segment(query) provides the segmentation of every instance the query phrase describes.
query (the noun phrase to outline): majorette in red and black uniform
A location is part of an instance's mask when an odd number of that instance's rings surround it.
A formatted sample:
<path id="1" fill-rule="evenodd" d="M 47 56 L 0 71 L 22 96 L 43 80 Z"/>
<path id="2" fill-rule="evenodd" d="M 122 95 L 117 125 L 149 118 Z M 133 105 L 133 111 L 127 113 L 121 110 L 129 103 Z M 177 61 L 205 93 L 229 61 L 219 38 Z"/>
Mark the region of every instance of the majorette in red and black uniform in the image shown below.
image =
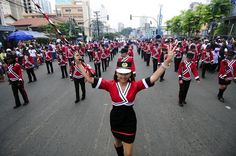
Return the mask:
<path id="1" fill-rule="evenodd" d="M 80 84 L 81 88 L 82 94 L 82 99 L 80 100 L 84 100 L 86 95 L 85 82 L 84 77 L 81 72 L 79 68 L 74 62 L 73 60 L 70 68 L 70 75 L 72 75 L 74 82 L 75 90 L 76 94 L 76 98 L 75 103 L 78 103 L 80 101 L 79 86 Z"/>
<path id="2" fill-rule="evenodd" d="M 219 84 L 220 86 L 218 94 L 218 99 L 222 102 L 224 102 L 223 94 L 225 90 L 226 90 L 228 85 L 230 84 L 233 79 L 235 83 L 236 81 L 236 60 L 234 59 L 233 58 L 235 54 L 234 53 L 232 50 L 230 50 L 226 53 L 226 57 L 225 59 L 221 61 L 220 69 L 218 74 L 219 80 Z"/>
<path id="3" fill-rule="evenodd" d="M 106 56 L 106 66 L 109 67 L 110 57 L 111 52 L 109 46 L 107 45 L 105 45 L 104 49 Z"/>
<path id="4" fill-rule="evenodd" d="M 178 72 L 179 82 L 179 104 L 182 108 L 183 104 L 186 104 L 186 98 L 189 87 L 191 80 L 191 74 L 192 72 L 194 76 L 197 81 L 201 81 L 199 79 L 199 75 L 197 70 L 195 62 L 192 61 L 193 57 L 194 57 L 194 53 L 188 52 L 186 58 L 187 56 L 187 59 L 181 62 L 179 66 Z"/>
<path id="5" fill-rule="evenodd" d="M 182 47 L 182 43 L 180 42 L 176 43 L 178 44 L 178 48 L 177 46 L 175 53 L 176 51 L 174 58 L 174 62 L 175 66 L 174 71 L 177 72 L 178 70 L 179 65 L 182 59 L 183 54 L 184 52 L 184 48 Z"/>
<path id="6" fill-rule="evenodd" d="M 24 101 L 24 105 L 28 104 L 29 102 L 27 94 L 24 88 L 24 83 L 23 78 L 21 65 L 17 63 L 16 62 L 15 58 L 17 58 L 13 55 L 10 55 L 6 58 L 8 66 L 7 67 L 7 75 L 12 88 L 13 93 L 15 101 L 15 105 L 14 108 L 17 108 L 22 105 L 21 104 L 18 93 L 18 89 L 19 90 L 22 96 Z"/>
<path id="7" fill-rule="evenodd" d="M 130 57 L 134 57 L 133 46 L 134 45 L 129 45 L 128 50 L 128 54 Z"/>
<path id="8" fill-rule="evenodd" d="M 47 69 L 48 74 L 53 73 L 54 72 L 53 68 L 52 59 L 53 59 L 52 55 L 52 51 L 47 48 L 49 47 L 45 47 L 44 55 L 45 59 L 45 61 Z M 50 72 L 49 65 L 51 69 L 51 70 Z"/>
<path id="9" fill-rule="evenodd" d="M 117 69 L 122 63 L 126 62 L 129 67 L 130 65 L 130 70 L 131 70 L 134 76 L 136 76 L 136 70 L 133 58 L 128 55 L 127 52 L 129 51 L 125 48 L 122 48 L 120 52 L 122 56 L 123 55 L 126 54 L 126 55 L 127 56 L 123 57 L 120 56 L 117 61 Z"/>
<path id="10" fill-rule="evenodd" d="M 213 64 L 213 55 L 212 51 L 213 51 L 211 48 L 210 44 L 209 43 L 203 51 L 201 55 L 203 56 L 201 56 L 202 64 L 202 78 L 205 78 L 205 74 L 206 70 L 210 71 L 211 67 L 211 64 Z"/>
<path id="11" fill-rule="evenodd" d="M 153 73 L 157 70 L 158 62 L 160 56 L 161 50 L 161 49 L 158 44 L 157 42 L 157 44 L 153 46 L 150 48 L 152 60 L 153 62 Z"/>
<path id="12" fill-rule="evenodd" d="M 154 85 L 150 83 L 150 78 L 143 79 L 138 81 L 132 81 L 128 82 L 124 92 L 123 92 L 119 83 L 114 80 L 106 80 L 102 78 L 95 78 L 92 87 L 105 90 L 110 93 L 111 98 L 113 107 L 110 114 L 110 124 L 112 133 L 114 137 L 124 142 L 129 143 L 133 143 L 135 139 L 137 125 L 137 121 L 135 113 L 133 109 L 134 101 L 137 93 L 142 90 L 150 87 Z M 124 61 L 125 66 L 128 66 L 127 65 Z"/>
<path id="13" fill-rule="evenodd" d="M 94 65 L 96 73 L 96 77 L 101 77 L 101 54 L 98 48 L 95 48 L 93 52 L 93 55 Z"/>
<path id="14" fill-rule="evenodd" d="M 72 64 L 73 59 L 74 61 L 74 53 L 75 49 L 72 45 L 68 47 L 68 50 L 66 55 L 68 59 L 69 63 L 69 66 L 73 65 Z"/>
<path id="15" fill-rule="evenodd" d="M 101 54 L 102 67 L 102 71 L 105 72 L 107 67 L 107 55 L 104 48 L 104 45 L 100 45 L 99 50 L 100 55 Z"/>
<path id="16" fill-rule="evenodd" d="M 29 82 L 30 83 L 37 80 L 36 76 L 34 72 L 34 58 L 32 56 L 31 57 L 29 53 L 25 53 L 23 57 L 23 65 L 25 68 L 28 76 Z M 33 81 L 32 80 L 32 76 L 33 78 Z"/>
<path id="17" fill-rule="evenodd" d="M 63 78 L 67 77 L 66 78 L 68 77 L 67 66 L 67 61 L 66 54 L 61 51 L 59 51 L 58 56 L 58 65 L 60 66 L 62 75 L 62 79 Z"/>

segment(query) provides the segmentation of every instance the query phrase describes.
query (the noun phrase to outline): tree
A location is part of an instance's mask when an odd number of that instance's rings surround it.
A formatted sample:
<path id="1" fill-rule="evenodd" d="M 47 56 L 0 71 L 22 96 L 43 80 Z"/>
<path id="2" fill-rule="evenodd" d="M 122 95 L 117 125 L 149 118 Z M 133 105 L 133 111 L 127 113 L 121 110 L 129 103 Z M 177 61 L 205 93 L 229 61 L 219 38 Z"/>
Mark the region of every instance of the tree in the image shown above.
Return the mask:
<path id="1" fill-rule="evenodd" d="M 130 33 L 134 30 L 130 27 L 126 28 L 124 28 L 120 33 L 125 36 L 128 37 L 129 37 Z"/>
<path id="2" fill-rule="evenodd" d="M 93 37 L 96 39 L 101 39 L 102 37 L 103 31 L 104 33 L 104 25 L 100 20 L 96 21 L 98 20 L 92 20 L 91 22 L 91 26 Z"/>
<path id="3" fill-rule="evenodd" d="M 78 37 L 78 33 L 83 33 L 83 28 L 81 27 L 76 28 L 74 23 L 71 20 L 71 24 L 70 22 L 63 23 L 59 23 L 55 26 L 60 30 L 60 32 L 68 38 L 74 38 Z M 56 31 L 53 27 L 53 26 L 49 24 L 41 27 L 40 26 L 40 30 L 48 34 L 50 34 L 55 35 Z"/>
<path id="4" fill-rule="evenodd" d="M 230 12 L 232 6 L 229 0 L 211 0 L 210 4 L 206 5 L 207 4 L 200 4 L 194 9 L 190 9 L 186 11 L 182 11 L 180 15 L 174 17 L 166 22 L 167 26 L 167 30 L 174 34 L 178 34 L 181 33 L 186 34 L 187 32 L 190 37 L 192 33 L 197 32 L 199 31 L 202 25 L 208 24 L 209 28 L 208 29 L 208 33 L 209 31 L 212 36 L 214 33 L 215 28 L 219 25 L 221 25 L 221 30 L 223 30 L 223 24 L 222 26 L 223 21 L 222 18 L 227 16 Z"/>
<path id="5" fill-rule="evenodd" d="M 115 38 L 121 36 L 117 33 L 105 33 L 103 34 L 104 38 L 111 40 L 114 40 Z"/>

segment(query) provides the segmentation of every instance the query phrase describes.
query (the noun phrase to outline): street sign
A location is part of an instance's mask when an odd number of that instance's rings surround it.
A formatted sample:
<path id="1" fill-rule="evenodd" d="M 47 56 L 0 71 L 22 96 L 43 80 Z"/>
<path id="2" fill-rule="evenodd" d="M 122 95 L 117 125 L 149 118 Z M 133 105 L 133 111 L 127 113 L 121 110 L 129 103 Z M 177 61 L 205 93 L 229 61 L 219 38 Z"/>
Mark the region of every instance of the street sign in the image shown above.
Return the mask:
<path id="1" fill-rule="evenodd" d="M 6 26 L 0 25 L 0 31 L 15 31 L 16 30 L 14 26 Z"/>

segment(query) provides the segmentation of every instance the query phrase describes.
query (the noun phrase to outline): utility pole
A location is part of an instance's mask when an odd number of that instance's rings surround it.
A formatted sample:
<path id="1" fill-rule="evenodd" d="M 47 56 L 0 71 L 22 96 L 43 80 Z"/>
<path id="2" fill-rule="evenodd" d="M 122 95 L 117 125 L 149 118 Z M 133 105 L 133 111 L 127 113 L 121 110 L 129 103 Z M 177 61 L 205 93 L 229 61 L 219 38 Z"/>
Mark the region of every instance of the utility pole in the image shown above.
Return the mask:
<path id="1" fill-rule="evenodd" d="M 99 17 L 99 11 L 94 11 L 96 19 L 97 29 L 97 34 L 99 39 L 100 34 L 99 25 L 99 19 L 98 21 Z"/>
<path id="2" fill-rule="evenodd" d="M 161 35 L 161 31 L 162 19 L 163 18 L 162 13 L 162 5 L 160 5 L 160 9 L 159 13 L 158 22 L 157 29 L 158 29 L 157 33 L 159 33 L 156 35 Z"/>

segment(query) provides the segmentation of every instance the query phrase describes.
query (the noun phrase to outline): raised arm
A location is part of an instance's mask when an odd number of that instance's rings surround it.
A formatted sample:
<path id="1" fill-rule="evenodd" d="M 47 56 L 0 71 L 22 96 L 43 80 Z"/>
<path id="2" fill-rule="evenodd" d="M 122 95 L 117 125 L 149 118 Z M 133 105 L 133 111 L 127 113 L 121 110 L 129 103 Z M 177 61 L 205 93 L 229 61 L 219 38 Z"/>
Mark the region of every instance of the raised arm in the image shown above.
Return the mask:
<path id="1" fill-rule="evenodd" d="M 150 82 L 153 83 L 159 79 L 159 78 L 168 67 L 169 69 L 170 63 L 174 55 L 176 47 L 177 47 L 177 45 L 173 47 L 171 43 L 170 46 L 169 44 L 167 48 L 168 50 L 168 55 L 166 59 L 156 71 L 152 74 L 150 78 Z"/>
<path id="2" fill-rule="evenodd" d="M 75 61 L 76 65 L 78 65 L 79 68 L 82 74 L 87 81 L 88 82 L 92 84 L 93 82 L 94 84 L 94 78 L 90 76 L 88 75 L 90 74 L 87 74 L 85 69 L 84 68 L 82 64 L 81 57 L 79 53 L 80 52 L 76 52 L 74 56 Z"/>

